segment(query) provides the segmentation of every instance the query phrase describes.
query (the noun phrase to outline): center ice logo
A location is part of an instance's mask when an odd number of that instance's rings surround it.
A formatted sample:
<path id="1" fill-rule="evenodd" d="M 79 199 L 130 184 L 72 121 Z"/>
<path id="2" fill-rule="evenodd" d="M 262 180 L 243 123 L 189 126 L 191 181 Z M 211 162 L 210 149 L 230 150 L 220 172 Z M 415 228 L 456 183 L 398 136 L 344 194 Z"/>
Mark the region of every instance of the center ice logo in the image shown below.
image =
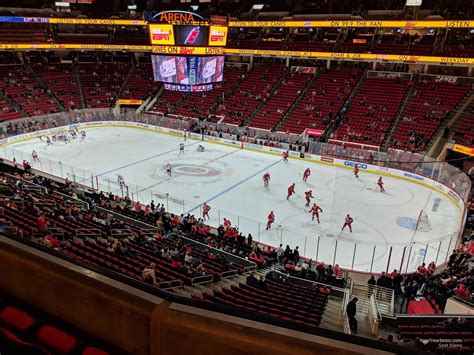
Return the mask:
<path id="1" fill-rule="evenodd" d="M 210 162 L 206 160 L 195 159 L 189 160 L 177 160 L 173 159 L 166 161 L 161 161 L 160 163 L 149 166 L 147 170 L 149 175 L 154 179 L 159 180 L 158 184 L 164 181 L 178 185 L 187 186 L 193 186 L 207 184 L 211 184 L 222 180 L 227 176 L 231 176 L 234 172 L 232 168 L 229 164 L 222 162 Z"/>
<path id="2" fill-rule="evenodd" d="M 180 175 L 201 176 L 217 176 L 221 174 L 221 171 L 212 167 L 190 164 L 173 164 L 172 167 L 172 171 L 176 174 Z M 165 166 L 163 166 L 162 169 L 165 170 Z"/>

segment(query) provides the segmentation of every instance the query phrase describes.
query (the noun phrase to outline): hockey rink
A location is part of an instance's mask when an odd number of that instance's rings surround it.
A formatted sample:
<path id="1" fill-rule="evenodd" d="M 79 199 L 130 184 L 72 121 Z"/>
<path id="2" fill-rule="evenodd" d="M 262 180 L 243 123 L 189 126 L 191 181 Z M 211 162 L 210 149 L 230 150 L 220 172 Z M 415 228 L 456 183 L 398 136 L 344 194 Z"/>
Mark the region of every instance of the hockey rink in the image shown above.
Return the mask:
<path id="1" fill-rule="evenodd" d="M 286 162 L 279 156 L 208 143 L 165 134 L 124 127 L 111 128 L 88 128 L 86 140 L 75 139 L 68 144 L 58 142 L 48 146 L 38 139 L 13 144 L 0 151 L 1 156 L 21 162 L 24 158 L 31 162 L 32 149 L 36 151 L 40 162 L 32 162 L 32 167 L 91 186 L 92 179 L 103 190 L 122 195 L 117 179 L 119 174 L 123 176 L 130 196 L 147 205 L 153 198 L 155 204 L 163 203 L 171 212 L 200 215 L 202 203 L 207 202 L 211 207 L 209 224 L 217 227 L 226 217 L 245 234 L 252 233 L 253 240 L 274 246 L 290 244 L 291 249 L 299 245 L 300 255 L 330 264 L 338 264 L 344 268 L 367 272 L 379 272 L 389 270 L 413 271 L 423 260 L 440 264 L 444 262 L 458 232 L 462 211 L 446 196 L 431 189 L 402 179 L 384 177 L 386 193 L 380 192 L 376 184 L 379 175 L 361 172 L 359 180 L 355 178 L 352 170 L 295 159 Z M 321 207 L 320 224 L 312 220 L 305 203 L 304 192 L 312 189 L 315 203 Z M 416 231 L 414 227 L 421 210 L 426 210 L 432 229 L 427 232 Z M 352 234 L 348 229 L 341 232 L 346 213 L 354 218 Z M 275 222 L 271 230 L 265 230 L 267 217 L 271 210 L 275 215 Z M 296 194 L 287 200 L 287 187 L 296 182 Z M 270 186 L 264 187 L 262 177 L 267 170 L 271 176 Z M 312 173 L 307 182 L 302 181 L 303 171 L 309 167 Z M 168 163 L 173 167 L 172 177 L 166 174 L 164 168 Z M 179 155 L 179 143 L 186 145 L 184 155 Z M 204 153 L 196 150 L 200 143 L 205 147 Z"/>

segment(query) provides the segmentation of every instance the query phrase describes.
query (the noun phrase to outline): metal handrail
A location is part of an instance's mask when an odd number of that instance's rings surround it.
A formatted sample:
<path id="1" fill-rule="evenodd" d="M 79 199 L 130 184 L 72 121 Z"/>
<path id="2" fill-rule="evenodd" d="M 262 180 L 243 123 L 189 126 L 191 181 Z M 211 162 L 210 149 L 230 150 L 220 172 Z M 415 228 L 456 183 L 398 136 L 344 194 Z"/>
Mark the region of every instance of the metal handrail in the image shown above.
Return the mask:
<path id="1" fill-rule="evenodd" d="M 228 271 L 222 272 L 220 275 L 221 279 L 225 278 L 229 278 L 234 276 L 238 274 L 237 270 L 230 270 Z"/>
<path id="2" fill-rule="evenodd" d="M 205 275 L 201 276 L 198 276 L 191 279 L 191 283 L 193 286 L 196 285 L 210 283 L 213 281 L 213 276 L 211 275 Z"/>
<path id="3" fill-rule="evenodd" d="M 271 271 L 277 272 L 283 275 L 288 278 L 298 280 L 303 283 L 306 283 L 311 284 L 306 287 L 311 287 L 315 285 L 315 284 L 322 287 L 329 288 L 336 291 L 343 292 L 345 291 L 345 288 L 342 288 L 328 284 L 323 283 L 318 281 L 314 281 L 302 278 L 300 278 L 296 276 L 289 275 L 278 270 L 273 270 Z"/>
<path id="4" fill-rule="evenodd" d="M 91 238 L 95 237 L 99 237 L 102 235 L 101 230 L 97 229 L 89 228 L 87 229 L 76 229 L 75 232 L 75 236 L 79 238 L 84 237 L 91 237 Z"/>

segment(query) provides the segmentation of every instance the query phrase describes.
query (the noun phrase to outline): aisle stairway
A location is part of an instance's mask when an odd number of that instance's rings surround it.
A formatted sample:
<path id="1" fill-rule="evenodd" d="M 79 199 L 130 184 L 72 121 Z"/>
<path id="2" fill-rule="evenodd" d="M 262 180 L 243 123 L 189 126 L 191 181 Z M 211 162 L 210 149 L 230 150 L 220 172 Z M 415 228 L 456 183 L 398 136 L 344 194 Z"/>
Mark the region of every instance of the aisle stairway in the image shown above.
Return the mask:
<path id="1" fill-rule="evenodd" d="M 379 312 L 383 315 L 389 316 L 393 316 L 394 300 L 394 294 L 392 289 L 376 286 L 371 286 L 370 290 L 367 284 L 362 283 L 354 281 L 353 283 L 351 296 L 350 299 L 354 297 L 358 298 L 357 306 L 358 314 L 363 315 L 367 315 L 369 307 L 369 298 L 371 294 L 375 292 L 377 296 L 377 300 L 378 308 Z"/>

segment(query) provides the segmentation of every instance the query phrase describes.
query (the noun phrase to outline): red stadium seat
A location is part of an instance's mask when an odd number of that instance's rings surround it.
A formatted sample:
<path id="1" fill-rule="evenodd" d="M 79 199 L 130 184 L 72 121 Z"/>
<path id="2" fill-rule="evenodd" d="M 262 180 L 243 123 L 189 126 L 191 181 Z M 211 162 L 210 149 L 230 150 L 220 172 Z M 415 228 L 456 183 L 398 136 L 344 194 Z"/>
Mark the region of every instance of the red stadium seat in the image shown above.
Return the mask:
<path id="1" fill-rule="evenodd" d="M 72 336 L 56 328 L 49 326 L 43 326 L 38 333 L 37 340 L 39 344 L 55 352 L 62 353 L 62 354 L 71 352 L 78 344 L 78 341 Z"/>
<path id="2" fill-rule="evenodd" d="M 82 355 L 106 355 L 110 354 L 110 353 L 94 347 L 88 347 L 83 350 Z"/>
<path id="3" fill-rule="evenodd" d="M 13 307 L 5 307 L 0 313 L 0 322 L 9 328 L 20 331 L 24 331 L 31 327 L 35 323 L 35 319 L 28 314 Z"/>
<path id="4" fill-rule="evenodd" d="M 5 352 L 5 354 L 10 354 L 33 355 L 44 355 L 49 354 L 39 346 L 25 341 L 20 338 L 15 334 L 9 330 L 4 328 L 0 327 L 0 352 Z"/>

